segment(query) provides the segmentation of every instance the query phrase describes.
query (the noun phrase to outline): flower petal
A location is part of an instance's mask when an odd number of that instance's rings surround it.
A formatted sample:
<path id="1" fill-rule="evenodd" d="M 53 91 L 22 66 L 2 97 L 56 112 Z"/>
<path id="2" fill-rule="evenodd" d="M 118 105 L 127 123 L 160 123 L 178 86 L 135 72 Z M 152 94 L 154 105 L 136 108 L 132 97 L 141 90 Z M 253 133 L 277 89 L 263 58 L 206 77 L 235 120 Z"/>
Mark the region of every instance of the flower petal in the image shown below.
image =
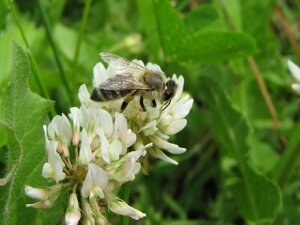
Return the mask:
<path id="1" fill-rule="evenodd" d="M 150 150 L 149 148 L 149 153 L 153 156 L 167 162 L 172 164 L 174 165 L 178 165 L 178 162 L 177 162 L 169 157 L 165 154 L 160 149 L 156 148 L 151 148 Z"/>
<path id="2" fill-rule="evenodd" d="M 146 216 L 146 214 L 130 206 L 125 202 L 122 200 L 111 194 L 111 196 L 108 201 L 108 206 L 111 211 L 115 213 L 120 215 L 132 217 L 130 218 L 137 220 L 142 218 Z"/>
<path id="3" fill-rule="evenodd" d="M 81 217 L 80 208 L 79 209 L 79 204 L 76 193 L 71 193 L 69 200 L 69 205 L 67 211 L 65 215 L 65 221 L 66 225 L 77 225 Z"/>
<path id="4" fill-rule="evenodd" d="M 185 152 L 187 150 L 184 148 L 182 148 L 175 144 L 169 142 L 163 139 L 158 137 L 159 136 L 155 136 L 150 139 L 152 140 L 154 145 L 169 152 L 173 154 L 181 154 Z"/>
<path id="5" fill-rule="evenodd" d="M 300 94 L 300 84 L 297 84 L 295 83 L 291 85 L 291 87 L 295 93 L 296 92 L 298 94 Z"/>
<path id="6" fill-rule="evenodd" d="M 110 147 L 109 143 L 105 135 L 102 127 L 101 127 L 96 130 L 97 135 L 100 137 L 101 147 L 100 146 L 101 150 L 100 155 L 102 158 L 106 163 L 110 163 L 109 151 L 109 147 Z"/>
<path id="7" fill-rule="evenodd" d="M 47 190 L 43 188 L 35 188 L 28 185 L 25 185 L 25 193 L 28 197 L 37 199 L 42 200 L 46 200 L 48 197 L 48 190 Z"/>
<path id="8" fill-rule="evenodd" d="M 298 66 L 290 60 L 288 60 L 288 67 L 290 71 L 296 80 L 300 82 L 300 70 L 299 66 Z"/>
<path id="9" fill-rule="evenodd" d="M 91 162 L 88 166 L 88 171 L 85 179 L 82 186 L 81 192 L 83 197 L 87 198 L 88 197 L 98 196 L 98 197 L 102 198 L 104 197 L 103 192 L 108 183 L 108 178 L 107 174 L 103 169 L 96 165 L 92 163 Z"/>
<path id="10" fill-rule="evenodd" d="M 83 165 L 88 165 L 91 161 L 93 156 L 92 153 L 91 146 L 91 142 L 89 138 L 85 129 L 83 129 L 81 133 L 81 145 L 79 155 L 79 163 Z"/>
<path id="11" fill-rule="evenodd" d="M 132 132 L 132 130 L 130 129 L 128 130 L 127 131 L 127 135 L 126 146 L 127 148 L 131 146 L 136 142 L 137 138 L 136 134 Z"/>
<path id="12" fill-rule="evenodd" d="M 165 126 L 161 129 L 168 135 L 173 135 L 177 133 L 183 129 L 186 125 L 187 124 L 187 120 L 185 119 L 181 119 L 179 120 L 175 120 L 166 126 Z"/>
<path id="13" fill-rule="evenodd" d="M 103 64 L 99 62 L 99 63 L 96 64 L 93 69 L 93 87 L 97 87 L 101 83 L 108 78 L 106 75 L 106 70 Z"/>
<path id="14" fill-rule="evenodd" d="M 114 139 L 111 143 L 109 149 L 109 155 L 111 160 L 113 161 L 118 160 L 121 153 L 122 153 L 123 147 L 120 141 L 116 139 Z"/>
<path id="15" fill-rule="evenodd" d="M 112 135 L 113 131 L 113 122 L 111 114 L 105 110 L 101 109 L 100 110 L 99 108 L 98 113 L 100 124 L 101 127 L 102 125 L 103 129 L 103 130 L 106 136 L 109 137 Z"/>
<path id="16" fill-rule="evenodd" d="M 82 84 L 79 89 L 79 93 L 78 94 L 79 100 L 82 105 L 88 106 L 92 104 L 92 102 L 90 98 L 90 95 L 85 84 Z"/>
<path id="17" fill-rule="evenodd" d="M 181 99 L 176 103 L 175 103 L 173 108 L 172 111 L 172 115 L 174 119 L 181 119 L 187 116 L 189 113 L 193 105 L 193 99 L 191 99 L 187 94 L 185 97 Z"/>

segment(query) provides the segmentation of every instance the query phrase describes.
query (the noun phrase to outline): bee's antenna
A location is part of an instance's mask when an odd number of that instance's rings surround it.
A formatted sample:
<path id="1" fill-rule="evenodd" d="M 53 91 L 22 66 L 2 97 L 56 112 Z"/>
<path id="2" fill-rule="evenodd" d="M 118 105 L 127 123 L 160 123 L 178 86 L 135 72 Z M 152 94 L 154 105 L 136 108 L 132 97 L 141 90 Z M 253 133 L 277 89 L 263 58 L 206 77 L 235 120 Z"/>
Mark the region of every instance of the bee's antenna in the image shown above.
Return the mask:
<path id="1" fill-rule="evenodd" d="M 171 101 L 170 99 L 166 104 L 167 105 L 163 108 L 162 112 L 163 111 L 170 105 Z"/>

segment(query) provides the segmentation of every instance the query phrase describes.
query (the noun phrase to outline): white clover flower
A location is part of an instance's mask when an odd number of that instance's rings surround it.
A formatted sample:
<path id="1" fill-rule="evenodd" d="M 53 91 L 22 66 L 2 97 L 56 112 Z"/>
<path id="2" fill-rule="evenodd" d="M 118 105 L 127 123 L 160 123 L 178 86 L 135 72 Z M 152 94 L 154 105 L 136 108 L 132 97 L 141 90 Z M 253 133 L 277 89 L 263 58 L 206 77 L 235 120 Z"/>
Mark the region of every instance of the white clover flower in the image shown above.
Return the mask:
<path id="1" fill-rule="evenodd" d="M 88 165 L 91 161 L 93 157 L 91 147 L 91 140 L 89 138 L 85 129 L 83 129 L 81 133 L 81 145 L 79 155 L 79 163 L 83 165 Z"/>
<path id="2" fill-rule="evenodd" d="M 300 94 L 300 70 L 299 66 L 298 66 L 290 60 L 288 60 L 288 67 L 293 76 L 298 83 L 293 83 L 291 86 L 294 91 L 298 94 Z"/>
<path id="3" fill-rule="evenodd" d="M 82 201 L 83 217 L 84 217 L 83 224 L 88 224 L 92 225 L 95 224 L 95 219 L 94 217 L 95 213 L 94 213 L 90 204 L 87 200 L 83 198 Z M 96 206 L 98 209 L 97 203 Z M 101 224 L 100 222 L 99 224 Z"/>
<path id="4" fill-rule="evenodd" d="M 44 164 L 42 172 L 43 177 L 53 180 L 58 184 L 45 188 L 34 188 L 29 186 L 25 187 L 26 196 L 40 200 L 35 203 L 26 205 L 27 207 L 44 208 L 50 208 L 61 194 L 63 188 L 69 192 L 69 203 L 65 215 L 65 224 L 92 224 L 109 225 L 106 215 L 109 211 L 136 219 L 144 218 L 146 214 L 132 207 L 115 195 L 122 184 L 133 180 L 142 168 L 141 159 L 148 153 L 156 157 L 174 164 L 178 164 L 166 154 L 182 154 L 186 149 L 169 142 L 169 138 L 183 129 L 187 122 L 185 118 L 191 109 L 193 101 L 187 94 L 183 93 L 184 80 L 182 76 L 173 75 L 172 80 L 178 85 L 177 90 L 169 105 L 164 109 L 165 105 L 161 102 L 161 97 L 153 93 L 145 97 L 146 112 L 141 111 L 140 96 L 136 96 L 123 113 L 119 113 L 123 98 L 115 101 L 98 103 L 91 100 L 90 95 L 85 85 L 81 85 L 78 96 L 81 103 L 80 108 L 74 107 L 70 108 L 69 119 L 64 114 L 54 117 L 48 126 L 43 126 L 45 137 L 45 148 L 48 155 L 48 161 Z M 94 68 L 94 78 L 93 83 L 95 87 L 110 77 L 118 74 L 122 69 L 118 63 L 111 63 L 107 69 L 99 62 Z M 161 75 L 165 83 L 168 80 L 158 65 L 148 63 L 146 67 L 150 70 Z M 152 107 L 151 102 L 154 97 L 158 106 Z M 135 63 L 145 66 L 143 62 L 135 59 Z"/>
<path id="5" fill-rule="evenodd" d="M 121 184 L 135 179 L 135 175 L 140 171 L 141 165 L 138 161 L 139 158 L 146 155 L 146 149 L 153 146 L 150 144 L 146 145 L 148 146 L 144 146 L 140 149 L 135 151 L 132 151 L 127 154 L 117 161 L 107 165 L 106 168 L 106 172 L 107 170 L 111 178 L 117 181 Z"/>
<path id="6" fill-rule="evenodd" d="M 105 126 L 102 126 L 96 130 L 96 132 L 100 140 L 100 147 L 99 156 L 107 163 L 114 161 L 119 159 L 120 155 L 125 155 L 127 148 L 131 146 L 136 140 L 136 136 L 127 126 L 127 122 L 123 114 L 115 113 L 115 120 L 113 124 L 112 119 L 106 120 L 107 124 L 109 121 L 109 126 L 114 128 L 111 130 L 110 128 L 109 132 L 105 132 Z"/>
<path id="7" fill-rule="evenodd" d="M 69 156 L 68 147 L 72 137 L 72 130 L 71 125 L 67 117 L 63 114 L 60 116 L 58 115 L 53 118 L 51 122 L 48 126 L 47 129 L 47 133 L 49 137 L 50 140 L 55 140 L 59 143 L 58 147 L 58 151 L 67 157 Z"/>
<path id="8" fill-rule="evenodd" d="M 42 175 L 46 178 L 51 179 L 56 181 L 57 185 L 69 188 L 73 190 L 69 198 L 69 206 L 65 215 L 65 220 L 66 224 L 78 224 L 80 219 L 86 224 L 109 224 L 102 212 L 103 210 L 100 201 L 108 205 L 109 196 L 105 196 L 118 189 L 123 183 L 133 179 L 140 169 L 141 166 L 138 159 L 145 154 L 145 149 L 147 146 L 141 150 L 128 152 L 128 147 L 133 146 L 137 139 L 136 135 L 128 126 L 127 121 L 123 114 L 119 113 L 111 113 L 103 109 L 91 104 L 90 106 L 83 105 L 79 108 L 74 107 L 70 109 L 70 122 L 67 117 L 63 115 L 54 117 L 49 126 L 43 126 L 45 137 L 45 146 L 48 157 L 48 161 L 43 165 Z M 58 192 L 49 191 L 49 188 L 41 189 L 26 186 L 25 191 L 28 196 L 40 200 L 36 203 L 27 205 L 28 207 L 43 208 L 50 208 L 61 193 L 61 187 Z M 61 146 L 64 146 L 66 152 L 75 151 L 67 156 L 59 150 Z M 93 213 L 87 213 L 89 207 Z M 79 196 L 81 200 L 79 204 L 78 199 Z"/>
<path id="9" fill-rule="evenodd" d="M 58 184 L 45 188 L 36 188 L 26 185 L 25 188 L 25 193 L 28 197 L 40 200 L 40 201 L 37 202 L 32 204 L 26 204 L 26 207 L 41 208 L 50 208 L 58 198 L 60 195 L 64 186 L 63 184 Z"/>
<path id="10" fill-rule="evenodd" d="M 182 130 L 186 126 L 187 122 L 185 118 L 190 111 L 193 104 L 193 99 L 183 92 L 184 80 L 183 76 L 179 76 L 173 75 L 171 79 L 178 85 L 175 95 L 171 100 L 170 105 L 163 111 L 164 105 L 159 100 L 159 98 L 156 98 L 157 107 L 151 107 L 151 99 L 145 99 L 145 104 L 147 109 L 146 113 L 141 111 L 140 96 L 135 96 L 134 100 L 130 102 L 126 109 L 123 113 L 125 117 L 130 125 L 129 129 L 136 131 L 135 133 L 144 144 L 153 143 L 153 147 L 148 150 L 151 155 L 173 164 L 177 165 L 178 163 L 169 157 L 165 152 L 172 154 L 182 154 L 187 150 L 169 142 L 168 140 L 170 136 L 175 134 Z M 93 83 L 95 87 L 108 78 L 122 72 L 122 66 L 116 61 L 109 64 L 106 70 L 104 66 L 100 63 L 97 64 L 94 69 L 94 78 Z M 95 105 L 95 107 L 104 108 L 113 112 L 118 110 L 119 112 L 123 99 L 114 101 L 102 102 Z M 145 64 L 139 60 L 133 60 L 135 63 L 147 68 L 147 69 L 159 74 L 163 77 L 163 80 L 167 81 L 167 79 L 159 66 L 155 64 L 149 63 Z"/>
<path id="11" fill-rule="evenodd" d="M 70 107 L 70 112 L 69 117 L 72 119 L 73 123 L 73 133 L 72 144 L 75 146 L 77 146 L 79 142 L 80 125 L 80 109 L 76 107 L 72 107 L 71 109 Z"/>
<path id="12" fill-rule="evenodd" d="M 79 204 L 76 193 L 71 193 L 70 197 L 69 198 L 69 205 L 67 211 L 65 215 L 65 221 L 66 225 L 77 225 L 81 217 L 80 208 L 79 209 Z"/>
<path id="13" fill-rule="evenodd" d="M 105 110 L 97 108 L 88 108 L 84 106 L 82 106 L 81 105 L 79 114 L 80 122 L 79 120 L 80 126 L 82 126 L 87 132 L 87 133 L 90 137 L 92 139 L 96 136 L 96 132 L 97 128 L 102 127 L 104 130 L 105 134 L 109 136 L 112 134 L 113 130 L 113 123 L 111 115 Z"/>
<path id="14" fill-rule="evenodd" d="M 124 216 L 128 216 L 136 220 L 140 219 L 146 216 L 146 214 L 130 206 L 125 202 L 111 193 L 107 193 L 106 196 L 107 196 L 108 208 L 113 212 Z"/>
<path id="15" fill-rule="evenodd" d="M 65 178 L 66 174 L 63 171 L 65 165 L 61 157 L 57 152 L 58 142 L 54 141 L 50 141 L 49 146 L 50 148 L 48 154 L 48 162 L 45 163 L 43 167 L 42 175 L 46 178 L 50 178 L 54 179 L 57 183 Z"/>
<path id="16" fill-rule="evenodd" d="M 104 193 L 103 191 L 106 187 L 108 183 L 108 176 L 106 172 L 103 169 L 96 165 L 92 163 L 91 162 L 88 166 L 88 171 L 85 179 L 82 186 L 81 192 L 83 197 L 88 198 L 86 197 L 92 198 L 95 196 L 102 198 L 104 198 Z"/>

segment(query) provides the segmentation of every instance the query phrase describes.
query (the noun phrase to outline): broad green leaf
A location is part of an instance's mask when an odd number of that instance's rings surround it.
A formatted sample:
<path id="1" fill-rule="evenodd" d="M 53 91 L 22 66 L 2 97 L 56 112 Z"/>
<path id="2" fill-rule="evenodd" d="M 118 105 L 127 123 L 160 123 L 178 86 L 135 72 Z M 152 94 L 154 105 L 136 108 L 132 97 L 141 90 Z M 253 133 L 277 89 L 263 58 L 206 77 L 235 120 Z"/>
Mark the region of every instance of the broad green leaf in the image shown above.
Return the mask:
<path id="1" fill-rule="evenodd" d="M 161 44 L 167 56 L 175 58 L 178 53 L 178 47 L 186 45 L 188 35 L 183 22 L 175 8 L 173 8 L 168 0 L 153 0 L 154 4 L 154 9 L 153 7 L 156 22 L 157 26 L 157 31 L 159 34 Z"/>
<path id="2" fill-rule="evenodd" d="M 268 144 L 261 141 L 257 138 L 257 134 L 253 131 L 249 137 L 248 142 L 250 149 L 249 153 L 249 157 L 251 161 L 255 168 L 257 168 L 264 174 L 266 174 L 272 171 L 277 162 L 279 162 L 280 158 L 279 156 L 273 148 Z"/>
<path id="3" fill-rule="evenodd" d="M 228 18 L 224 20 L 230 21 L 229 23 L 232 29 L 236 30 L 237 31 L 242 31 L 242 21 L 241 10 L 240 1 L 238 0 L 222 0 L 218 5 L 222 7 L 223 7 L 226 12 L 226 15 Z"/>
<path id="4" fill-rule="evenodd" d="M 259 39 L 263 37 L 267 31 L 266 27 L 269 23 L 270 16 L 272 13 L 273 6 L 275 2 L 275 0 L 267 0 L 263 1 L 259 0 L 253 0 L 251 1 L 240 1 L 241 12 L 242 18 L 242 25 L 243 30 L 247 32 L 247 33 L 254 34 L 256 39 Z"/>
<path id="5" fill-rule="evenodd" d="M 207 4 L 199 4 L 201 5 L 189 12 L 183 20 L 188 32 L 192 33 L 197 32 L 210 31 L 217 30 L 221 31 L 222 30 L 226 30 L 226 28 L 222 26 L 218 13 L 213 5 Z"/>
<path id="6" fill-rule="evenodd" d="M 267 120 L 271 119 L 267 108 L 263 99 L 263 97 L 260 91 L 256 81 L 254 78 L 244 77 L 249 79 L 244 79 L 237 85 L 235 87 L 232 94 L 232 100 L 239 111 L 243 112 L 243 114 L 247 115 L 247 118 L 252 126 L 258 121 Z M 257 110 L 258 107 L 261 110 Z M 252 107 L 255 105 L 257 107 Z"/>
<path id="7" fill-rule="evenodd" d="M 22 43 L 23 41 L 19 30 L 17 26 L 11 26 L 6 27 L 4 34 L 0 38 L 0 66 L 1 70 L 0 79 L 0 89 L 4 88 L 9 80 L 10 75 L 12 70 L 12 65 L 11 61 L 12 55 L 12 47 L 11 42 L 14 41 Z M 31 22 L 24 18 L 22 21 L 22 26 L 24 30 L 28 33 L 27 38 L 30 46 L 33 51 L 33 55 L 36 55 L 42 51 L 45 51 L 45 46 L 43 42 L 43 34 L 40 29 L 37 28 L 33 22 Z"/>
<path id="8" fill-rule="evenodd" d="M 157 27 L 155 20 L 155 16 L 153 12 L 153 4 L 152 0 L 146 0 L 142 1 L 137 1 L 139 13 L 141 30 L 142 29 L 145 31 L 146 35 L 146 44 L 149 48 L 150 54 L 151 52 L 149 59 L 157 59 L 153 61 L 157 61 L 160 48 L 160 43 L 159 36 L 157 32 Z"/>
<path id="9" fill-rule="evenodd" d="M 44 138 L 42 126 L 46 121 L 48 112 L 53 103 L 40 97 L 36 94 L 30 91 L 28 82 L 30 74 L 29 60 L 25 51 L 18 45 L 14 42 L 13 47 L 13 71 L 9 85 L 1 92 L 0 99 L 0 125 L 6 127 L 8 152 L 7 163 L 8 170 L 5 178 L 1 180 L 1 184 L 5 186 L 0 186 L 0 224 L 8 224 L 12 225 L 19 224 L 56 224 L 59 219 L 58 216 L 61 212 L 61 205 L 58 209 L 50 211 L 39 211 L 35 209 L 25 207 L 25 204 L 33 201 L 24 195 L 24 184 L 35 185 L 42 183 L 41 170 L 42 166 L 45 161 Z"/>
<path id="10" fill-rule="evenodd" d="M 255 42 L 253 38 L 248 35 L 243 33 L 214 31 L 204 32 L 198 33 L 194 36 L 190 36 L 187 40 L 183 46 L 178 48 L 178 60 L 189 63 L 196 64 L 205 64 L 210 63 L 221 62 L 228 59 L 232 59 L 246 56 L 250 54 L 255 52 Z"/>
<path id="11" fill-rule="evenodd" d="M 214 31 L 204 32 L 196 32 L 198 31 L 189 32 L 175 8 L 172 7 L 169 1 L 165 0 L 157 1 L 159 0 L 154 0 L 154 10 L 157 26 L 157 30 L 159 34 L 162 46 L 167 57 L 174 61 L 183 62 L 194 64 L 200 64 L 218 62 L 238 57 L 243 57 L 253 53 L 256 51 L 254 39 L 246 34 L 242 33 Z"/>
<path id="12" fill-rule="evenodd" d="M 243 116 L 232 107 L 230 102 L 227 97 L 226 93 L 220 87 L 217 83 L 207 78 L 203 78 L 199 89 L 200 89 L 205 101 L 209 106 L 213 120 L 213 129 L 214 135 L 224 155 L 229 155 L 235 157 L 240 173 L 240 181 L 236 184 L 234 189 L 235 191 L 234 195 L 237 203 L 237 207 L 244 218 L 248 220 L 257 221 L 267 219 L 273 219 L 281 203 L 280 193 L 278 187 L 271 181 L 256 172 L 248 165 L 247 156 L 249 148 L 246 142 L 249 134 L 249 128 Z"/>
<path id="13" fill-rule="evenodd" d="M 7 139 L 6 128 L 0 124 L 0 135 L 1 133 L 0 138 L 0 148 L 6 144 L 7 143 Z"/>
<path id="14" fill-rule="evenodd" d="M 236 183 L 233 188 L 234 193 L 234 199 L 241 214 L 245 218 L 251 221 L 257 222 L 261 220 L 274 220 L 278 211 L 281 206 L 281 198 L 280 189 L 274 183 L 264 176 L 256 172 L 254 169 L 247 165 L 245 165 L 243 173 L 243 179 Z"/>

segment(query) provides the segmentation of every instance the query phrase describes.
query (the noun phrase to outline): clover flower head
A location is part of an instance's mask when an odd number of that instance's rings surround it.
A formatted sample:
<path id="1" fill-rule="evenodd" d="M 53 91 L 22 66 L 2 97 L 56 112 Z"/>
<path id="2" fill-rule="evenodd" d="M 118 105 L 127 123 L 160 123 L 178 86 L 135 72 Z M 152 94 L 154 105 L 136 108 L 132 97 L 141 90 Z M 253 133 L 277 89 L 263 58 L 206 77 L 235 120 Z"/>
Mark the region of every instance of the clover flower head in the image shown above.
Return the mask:
<path id="1" fill-rule="evenodd" d="M 184 77 L 174 75 L 170 78 L 166 77 L 158 65 L 150 63 L 145 64 L 139 60 L 132 61 L 160 75 L 165 83 L 171 78 L 177 85 L 177 90 L 170 103 L 167 107 L 160 96 L 156 93 L 145 95 L 145 101 L 146 111 L 141 111 L 140 96 L 136 95 L 123 113 L 119 112 L 123 100 L 122 98 L 112 101 L 98 103 L 91 100 L 89 92 L 84 84 L 80 86 L 78 95 L 81 106 L 71 108 L 67 118 L 64 114 L 55 116 L 49 124 L 43 126 L 45 138 L 45 147 L 48 158 L 42 169 L 43 177 L 55 183 L 51 186 L 42 188 L 35 188 L 27 185 L 24 192 L 28 197 L 39 200 L 38 202 L 26 205 L 27 207 L 42 208 L 51 208 L 64 190 L 69 192 L 69 201 L 65 215 L 65 223 L 70 225 L 83 224 L 97 224 L 106 225 L 110 224 L 106 216 L 108 212 L 105 207 L 111 212 L 137 220 L 143 218 L 146 214 L 130 206 L 116 195 L 117 192 L 124 183 L 133 181 L 142 168 L 142 158 L 148 154 L 176 165 L 178 163 L 166 154 L 182 154 L 187 150 L 169 141 L 170 137 L 183 129 L 187 123 L 185 118 L 191 110 L 193 99 L 187 94 L 183 92 Z M 102 63 L 95 64 L 93 85 L 97 86 L 110 77 L 118 74 L 122 70 L 118 64 L 112 62 L 106 69 Z M 154 97 L 156 102 L 156 107 L 150 105 Z"/>
<path id="2" fill-rule="evenodd" d="M 134 130 L 138 139 L 142 141 L 144 145 L 149 143 L 153 143 L 153 146 L 149 149 L 148 153 L 155 157 L 176 165 L 178 163 L 166 154 L 182 154 L 187 150 L 169 142 L 169 138 L 182 130 L 186 126 L 187 122 L 185 118 L 189 113 L 193 104 L 193 99 L 187 94 L 183 92 L 184 80 L 183 76 L 176 76 L 175 74 L 170 78 L 166 78 L 165 74 L 158 65 L 151 63 L 144 64 L 141 60 L 133 60 L 134 63 L 146 68 L 155 73 L 160 74 L 165 82 L 169 79 L 172 79 L 177 85 L 177 89 L 174 97 L 172 98 L 169 106 L 165 108 L 164 102 L 160 102 L 160 98 L 156 97 L 156 107 L 151 107 L 152 98 L 145 98 L 145 105 L 148 107 L 146 112 L 141 111 L 140 96 L 135 96 L 134 100 L 130 102 L 126 109 L 123 113 L 125 117 L 130 125 L 131 130 Z M 98 63 L 94 68 L 94 74 L 93 85 L 96 87 L 110 77 L 122 72 L 118 63 L 111 62 L 106 70 L 102 63 Z M 122 103 L 122 99 L 114 101 L 97 103 L 99 104 L 94 107 L 105 108 L 110 111 L 119 111 Z"/>
<path id="3" fill-rule="evenodd" d="M 83 105 L 79 108 L 74 107 L 70 109 L 69 119 L 64 115 L 54 117 L 48 126 L 44 125 L 45 140 L 48 157 L 48 161 L 44 164 L 42 172 L 43 177 L 56 182 L 57 184 L 51 187 L 45 188 L 35 188 L 28 186 L 25 187 L 26 196 L 40 200 L 38 202 L 26 205 L 27 207 L 42 208 L 50 208 L 55 202 L 60 195 L 63 189 L 68 189 L 71 193 L 69 197 L 69 205 L 66 211 L 65 218 L 66 224 L 78 224 L 80 220 L 87 222 L 84 224 L 109 224 L 102 212 L 104 205 L 110 206 L 115 209 L 111 195 L 124 183 L 134 179 L 135 174 L 139 172 L 141 165 L 136 161 L 145 154 L 147 146 L 141 149 L 138 153 L 134 151 L 128 152 L 128 147 L 132 146 L 136 141 L 136 136 L 128 126 L 127 121 L 122 113 L 116 113 L 112 114 L 102 108 L 88 107 Z M 142 212 L 130 208 L 131 210 L 124 212 L 120 209 L 111 211 L 132 217 L 137 219 L 137 215 L 133 212 L 140 213 Z M 86 208 L 91 208 L 93 213 L 87 213 Z M 80 204 L 77 198 L 81 199 Z M 61 151 L 63 145 L 64 151 Z M 128 208 L 128 205 L 122 204 Z M 72 154 L 65 154 L 67 152 Z"/>

